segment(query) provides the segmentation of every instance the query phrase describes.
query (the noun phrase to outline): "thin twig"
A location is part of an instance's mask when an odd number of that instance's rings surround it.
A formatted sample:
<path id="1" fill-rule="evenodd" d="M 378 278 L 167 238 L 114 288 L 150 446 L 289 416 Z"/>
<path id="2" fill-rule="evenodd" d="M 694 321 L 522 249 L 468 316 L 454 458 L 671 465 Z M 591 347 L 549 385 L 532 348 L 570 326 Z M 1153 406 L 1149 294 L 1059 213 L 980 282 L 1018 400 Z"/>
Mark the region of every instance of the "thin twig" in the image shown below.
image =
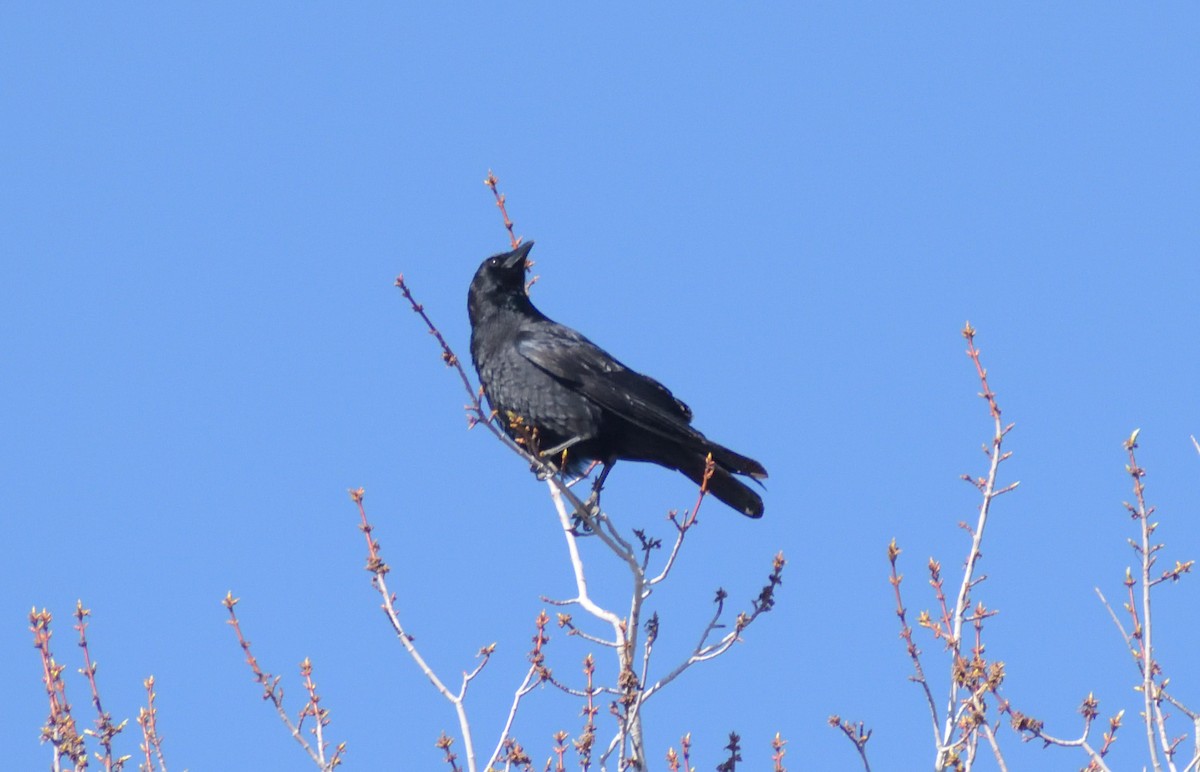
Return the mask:
<path id="1" fill-rule="evenodd" d="M 665 580 L 673 567 L 687 533 L 691 528 L 698 524 L 698 516 L 700 508 L 706 496 L 711 478 L 715 471 L 715 465 L 711 452 L 706 456 L 705 469 L 697 499 L 690 512 L 685 512 L 682 517 L 678 517 L 675 511 L 670 512 L 669 517 L 677 532 L 674 544 L 660 573 L 647 581 L 647 586 L 652 587 Z"/>
<path id="2" fill-rule="evenodd" d="M 1093 694 L 1089 693 L 1080 706 L 1079 712 L 1084 718 L 1084 725 L 1079 739 L 1064 739 L 1046 733 L 1042 722 L 1013 709 L 1004 703 L 1002 709 L 1010 714 L 1014 729 L 1023 735 L 1026 740 L 1036 738 L 1048 746 L 1052 745 L 1067 748 L 1080 748 L 1089 756 L 1088 772 L 1112 772 L 1104 761 L 1115 738 L 1124 714 L 1123 709 L 1109 720 L 1109 728 L 1103 735 L 1104 744 L 1098 750 L 1092 747 L 1089 738 L 1093 723 L 1099 714 L 1099 703 Z"/>
<path id="3" fill-rule="evenodd" d="M 586 772 L 590 769 L 592 752 L 594 747 L 596 726 L 595 719 L 598 709 L 595 705 L 594 698 L 596 691 L 594 684 L 595 661 L 589 653 L 584 659 L 583 668 L 586 680 L 586 704 L 583 710 L 585 721 L 584 726 L 579 738 L 572 743 L 579 757 L 581 769 Z"/>
<path id="4" fill-rule="evenodd" d="M 1155 509 L 1147 507 L 1144 495 L 1145 487 L 1143 480 L 1146 471 L 1138 465 L 1135 452 L 1139 430 L 1134 430 L 1124 444 L 1128 458 L 1126 469 L 1133 481 L 1136 506 L 1126 503 L 1127 510 L 1139 523 L 1140 544 L 1134 546 L 1139 558 L 1139 566 L 1141 619 L 1139 624 L 1131 602 L 1130 611 L 1135 620 L 1133 636 L 1139 643 L 1144 713 L 1148 746 L 1152 765 L 1156 772 L 1160 772 L 1163 767 L 1158 754 L 1161 748 L 1168 769 L 1175 770 L 1173 756 L 1175 745 L 1168 740 L 1158 687 L 1155 677 L 1159 670 L 1155 660 L 1152 639 L 1152 616 L 1151 593 L 1154 581 L 1150 575 L 1162 544 L 1152 544 L 1150 539 L 1157 525 L 1149 521 Z M 1133 594 L 1132 578 L 1127 575 L 1126 583 Z"/>
<path id="5" fill-rule="evenodd" d="M 300 665 L 300 671 L 308 699 L 300 714 L 299 726 L 306 716 L 313 716 L 315 725 L 312 730 L 315 737 L 319 756 L 324 768 L 332 770 L 341 764 L 347 746 L 345 742 L 339 743 L 331 757 L 326 758 L 326 751 L 328 744 L 324 739 L 324 729 L 330 724 L 329 713 L 327 709 L 320 707 L 320 697 L 317 691 L 316 685 L 312 678 L 313 667 L 310 659 L 306 657 Z"/>
<path id="6" fill-rule="evenodd" d="M 975 573 L 992 501 L 997 496 L 1014 489 L 1018 482 L 1000 489 L 997 484 L 999 465 L 1011 455 L 1002 450 L 1003 441 L 1013 425 L 1004 426 L 1001 421 L 1001 411 L 988 381 L 986 370 L 981 363 L 979 350 L 974 345 L 975 330 L 968 322 L 961 331 L 967 342 L 967 354 L 973 363 L 981 385 L 980 395 L 987 403 L 994 426 L 990 447 L 984 447 L 989 460 L 989 470 L 986 478 L 974 481 L 982 494 L 975 527 L 970 530 L 972 540 L 963 571 L 963 579 L 954 602 L 947 642 L 952 654 L 953 667 L 957 668 L 962 660 L 962 629 L 970 603 L 970 590 L 977 583 Z M 958 680 L 952 677 L 945 709 L 945 714 L 935 767 L 939 769 L 944 767 L 951 748 L 960 686 Z"/>
<path id="7" fill-rule="evenodd" d="M 463 741 L 469 772 L 477 772 L 475 749 L 465 705 L 465 698 L 467 687 L 472 678 L 480 672 L 490 656 L 493 646 L 479 650 L 484 661 L 472 673 L 465 676 L 458 694 L 451 692 L 424 659 L 414 644 L 412 636 L 407 633 L 396 609 L 396 596 L 388 588 L 385 577 L 391 568 L 381 559 L 379 544 L 371 536 L 373 528 L 368 520 L 363 502 L 364 492 L 361 487 L 350 491 L 351 498 L 357 507 L 361 518 L 360 530 L 364 533 L 368 546 L 368 562 L 366 568 L 373 574 L 372 583 L 383 600 L 381 607 L 402 646 L 437 691 L 454 707 Z"/>
<path id="8" fill-rule="evenodd" d="M 144 772 L 155 772 L 153 759 L 151 755 L 152 750 L 158 762 L 158 772 L 168 772 L 162 749 L 162 738 L 157 729 L 157 709 L 155 703 L 157 694 L 154 689 L 155 679 L 151 674 L 143 683 L 147 693 L 147 706 L 139 709 L 138 722 L 143 734 L 143 743 L 140 747 L 145 755 Z"/>
<path id="9" fill-rule="evenodd" d="M 735 622 L 734 629 L 712 644 L 707 641 L 714 631 L 722 627 L 720 620 L 724 610 L 724 602 L 727 596 L 724 590 L 718 590 L 714 599 L 715 611 L 692 652 L 678 666 L 645 690 L 642 698 L 643 702 L 660 690 L 694 664 L 716 658 L 730 649 L 740 638 L 740 634 L 762 614 L 772 610 L 774 603 L 774 592 L 782 580 L 782 571 L 787 562 L 781 552 L 773 558 L 772 570 L 758 596 L 752 603 L 752 611 L 740 613 Z"/>
<path id="10" fill-rule="evenodd" d="M 514 232 L 514 224 L 510 219 L 506 210 L 506 196 L 498 191 L 498 180 L 490 169 L 484 182 L 492 192 L 496 200 L 496 205 L 501 212 L 505 228 L 508 232 L 512 249 L 516 249 L 521 244 L 521 238 L 517 237 Z"/>
<path id="11" fill-rule="evenodd" d="M 783 759 L 786 754 L 785 746 L 787 741 L 782 739 L 780 733 L 776 732 L 771 744 L 774 752 L 772 756 L 773 768 L 772 772 L 787 772 L 783 765 Z"/>
<path id="12" fill-rule="evenodd" d="M 231 625 L 256 682 L 263 688 L 263 699 L 272 702 L 281 720 L 294 738 L 301 746 L 317 766 L 323 770 L 329 769 L 324 757 L 322 749 L 313 747 L 305 738 L 298 723 L 293 721 L 284 707 L 283 703 L 284 691 L 279 684 L 280 678 L 263 671 L 251 651 L 250 642 L 243 635 L 235 609 L 240 599 L 233 597 L 231 591 L 227 593 L 221 604 L 227 609 L 229 616 L 227 623 Z"/>
<path id="13" fill-rule="evenodd" d="M 896 604 L 896 613 L 901 625 L 900 636 L 905 643 L 906 650 L 914 667 L 914 675 L 909 678 L 919 685 L 925 695 L 930 714 L 934 736 L 935 747 L 940 741 L 939 719 L 935 701 L 923 668 L 920 657 L 921 653 L 913 639 L 911 626 L 907 623 L 906 610 L 902 600 L 901 587 L 903 575 L 898 572 L 897 560 L 902 551 L 894 539 L 889 543 L 888 554 L 890 566 L 889 582 L 893 587 Z"/>
<path id="14" fill-rule="evenodd" d="M 52 614 L 45 609 L 39 612 L 35 607 L 29 614 L 30 630 L 34 635 L 34 645 L 38 650 L 43 668 L 43 681 L 49 704 L 49 716 L 41 731 L 42 742 L 51 742 L 53 770 L 59 770 L 64 757 L 71 763 L 72 769 L 87 767 L 87 753 L 83 737 L 78 731 L 66 694 L 66 686 L 62 676 L 65 667 L 56 661 L 50 649 Z"/>
<path id="15" fill-rule="evenodd" d="M 91 692 L 93 706 L 97 712 L 96 729 L 87 732 L 98 739 L 103 750 L 103 754 L 97 754 L 97 758 L 103 763 L 106 772 L 120 772 L 129 756 L 113 758 L 112 746 L 114 739 L 124 728 L 127 722 L 123 721 L 114 725 L 111 715 L 103 709 L 96 677 L 97 665 L 92 661 L 86 636 L 87 618 L 91 612 L 82 606 L 82 602 L 77 600 L 74 629 L 78 632 L 79 640 L 78 644 L 82 651 L 84 659 L 84 667 L 79 671 L 87 678 Z"/>
<path id="16" fill-rule="evenodd" d="M 835 714 L 829 717 L 828 724 L 841 732 L 855 747 L 865 772 L 872 772 L 866 750 L 867 744 L 872 734 L 872 730 L 866 729 L 863 722 L 852 723 Z"/>
<path id="17" fill-rule="evenodd" d="M 545 627 L 549 620 L 548 615 L 543 610 L 536 621 L 537 633 L 534 638 L 534 645 L 529 654 L 531 665 L 522 683 L 514 693 L 514 697 L 497 745 L 484 769 L 489 771 L 500 758 L 505 742 L 510 739 L 511 729 L 518 711 L 522 698 L 550 675 L 544 664 L 544 655 L 541 649 L 549 640 L 545 633 Z"/>

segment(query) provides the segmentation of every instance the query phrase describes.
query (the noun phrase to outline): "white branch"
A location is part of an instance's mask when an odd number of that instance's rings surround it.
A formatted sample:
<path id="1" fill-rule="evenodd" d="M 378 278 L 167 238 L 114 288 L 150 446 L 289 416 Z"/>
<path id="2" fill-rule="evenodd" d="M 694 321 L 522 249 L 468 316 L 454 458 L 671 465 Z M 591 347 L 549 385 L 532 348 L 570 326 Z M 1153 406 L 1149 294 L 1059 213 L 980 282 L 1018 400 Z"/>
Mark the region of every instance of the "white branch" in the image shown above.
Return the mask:
<path id="1" fill-rule="evenodd" d="M 531 692 L 538 682 L 535 678 L 537 671 L 537 667 L 531 667 L 521 685 L 514 694 L 514 698 L 503 729 L 500 736 L 496 747 L 484 768 L 485 772 L 492 769 L 502 753 L 505 741 L 509 736 L 521 701 L 524 696 Z"/>
<path id="2" fill-rule="evenodd" d="M 565 536 L 569 556 L 577 587 L 577 596 L 571 602 L 579 605 L 589 613 L 613 626 L 619 643 L 624 640 L 622 620 L 613 612 L 603 608 L 593 601 L 589 593 L 586 575 L 570 516 L 566 508 L 559 490 L 552 479 L 548 479 L 547 484 Z"/>
<path id="3" fill-rule="evenodd" d="M 374 577 L 379 591 L 385 600 L 383 608 L 403 647 L 436 689 L 454 706 L 462 735 L 464 752 L 469 772 L 477 772 L 475 751 L 471 735 L 471 730 L 465 707 L 464 700 L 467 683 L 482 667 L 476 669 L 469 677 L 465 677 L 462 689 L 458 695 L 453 694 L 445 685 L 423 658 L 404 629 L 394 606 L 394 597 L 387 587 L 385 578 L 382 572 L 377 572 Z"/>

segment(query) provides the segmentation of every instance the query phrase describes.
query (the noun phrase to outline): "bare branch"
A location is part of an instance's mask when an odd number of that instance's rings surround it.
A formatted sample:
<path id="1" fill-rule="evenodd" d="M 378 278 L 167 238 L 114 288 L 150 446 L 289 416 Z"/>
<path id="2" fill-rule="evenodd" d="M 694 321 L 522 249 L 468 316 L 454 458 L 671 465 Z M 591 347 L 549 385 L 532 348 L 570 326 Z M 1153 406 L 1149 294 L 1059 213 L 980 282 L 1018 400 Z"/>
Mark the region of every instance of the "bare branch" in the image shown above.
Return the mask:
<path id="1" fill-rule="evenodd" d="M 87 753 L 83 737 L 78 731 L 66 695 L 66 686 L 62 676 L 65 666 L 59 664 L 52 655 L 50 648 L 52 614 L 45 609 L 39 612 L 35 607 L 29 614 L 30 630 L 34 635 L 34 645 L 38 650 L 43 668 L 43 680 L 49 704 L 49 715 L 41 730 L 42 741 L 51 743 L 53 756 L 52 760 L 53 770 L 59 770 L 64 756 L 71 764 L 73 769 L 87 767 Z"/>
<path id="2" fill-rule="evenodd" d="M 324 770 L 328 768 L 319 747 L 315 749 L 304 737 L 298 724 L 292 720 L 283 705 L 283 689 L 279 685 L 280 678 L 263 671 L 251 651 L 249 641 L 244 637 L 234 608 L 240 600 L 228 592 L 221 604 L 227 608 L 229 616 L 227 623 L 233 627 L 239 644 L 245 655 L 246 661 L 254 676 L 254 680 L 263 687 L 263 699 L 268 700 L 273 704 L 281 720 L 295 739 L 318 767 Z"/>
<path id="3" fill-rule="evenodd" d="M 782 581 L 782 571 L 786 563 L 782 553 L 778 553 L 773 559 L 772 570 L 758 596 L 752 602 L 752 611 L 740 613 L 735 622 L 734 629 L 714 643 L 708 643 L 709 636 L 723 626 L 720 621 L 724 611 L 724 602 L 727 596 L 724 590 L 718 590 L 714 599 L 715 611 L 710 621 L 701 634 L 699 641 L 689 656 L 674 669 L 645 690 L 642 699 L 644 701 L 660 690 L 694 664 L 716 658 L 730 649 L 740 638 L 740 634 L 762 614 L 769 612 L 774 607 L 774 593 Z"/>
<path id="4" fill-rule="evenodd" d="M 521 238 L 517 237 L 514 232 L 514 224 L 510 219 L 506 210 L 506 196 L 498 191 L 498 180 L 490 169 L 484 182 L 492 192 L 496 200 L 496 205 L 499 209 L 502 215 L 504 225 L 509 235 L 511 246 L 514 250 L 521 244 Z"/>
<path id="5" fill-rule="evenodd" d="M 697 519 L 701 505 L 708 491 L 708 486 L 715 469 L 711 452 L 706 459 L 706 464 L 701 486 L 695 503 L 689 513 L 685 512 L 681 519 L 674 510 L 669 515 L 669 519 L 675 527 L 677 532 L 674 544 L 662 569 L 658 575 L 648 581 L 647 585 L 651 587 L 665 580 L 674 564 L 681 548 L 687 532 L 698 523 Z"/>
<path id="6" fill-rule="evenodd" d="M 396 606 L 396 596 L 387 587 L 386 576 L 390 569 L 381 557 L 379 544 L 372 537 L 373 527 L 368 520 L 363 502 L 364 492 L 361 487 L 350 491 L 351 498 L 358 508 L 361 522 L 359 526 L 366 538 L 368 549 L 368 558 L 366 569 L 372 573 L 372 583 L 383 600 L 381 607 L 402 646 L 437 691 L 454 707 L 462 736 L 469 772 L 477 772 L 475 749 L 472 739 L 471 728 L 465 705 L 465 694 L 470 678 L 465 678 L 458 694 L 451 692 L 421 655 L 413 642 L 413 637 L 407 633 L 400 619 Z M 484 660 L 473 672 L 472 677 L 481 670 L 491 652 L 486 648 L 480 650 Z"/>
<path id="7" fill-rule="evenodd" d="M 974 344 L 975 329 L 968 323 L 964 325 L 962 333 L 967 342 L 967 354 L 974 365 L 981 385 L 980 397 L 986 401 L 994 428 L 990 447 L 985 446 L 985 453 L 989 459 L 989 469 L 986 477 L 976 481 L 982 495 L 975 526 L 969 530 L 972 540 L 964 567 L 962 580 L 949 618 L 943 600 L 943 619 L 946 627 L 943 631 L 952 656 L 953 668 L 958 671 L 966 662 L 962 652 L 962 626 L 969 621 L 967 614 L 970 604 L 970 591 L 978 582 L 975 575 L 992 501 L 998 496 L 1015 488 L 1015 483 L 1003 488 L 998 487 L 998 472 L 1000 464 L 1011 455 L 1002 449 L 1004 439 L 1013 428 L 1013 424 L 1003 425 L 1001 421 L 1001 411 L 980 358 L 980 352 Z M 960 696 L 960 679 L 952 677 L 944 714 L 944 718 L 935 766 L 940 769 L 944 767 L 955 744 L 952 740 Z"/>
<path id="8" fill-rule="evenodd" d="M 913 640 L 911 627 L 908 623 L 901 593 L 901 584 L 904 576 L 897 571 L 897 560 L 902 551 L 893 539 L 888 546 L 888 555 L 890 566 L 889 582 L 893 586 L 896 603 L 896 613 L 901 625 L 900 636 L 905 643 L 906 651 L 913 663 L 915 674 L 909 678 L 920 686 L 926 698 L 932 722 L 935 747 L 940 741 L 939 718 L 935 700 L 927 680 L 920 658 L 921 652 Z"/>
<path id="9" fill-rule="evenodd" d="M 533 640 L 534 645 L 529 654 L 530 666 L 522 683 L 514 693 L 514 697 L 497 745 L 483 770 L 490 770 L 500 760 L 505 742 L 511 739 L 511 729 L 516 717 L 522 698 L 532 691 L 541 681 L 549 679 L 550 674 L 544 665 L 544 656 L 542 649 L 549 639 L 544 632 L 549 619 L 548 615 L 542 610 L 536 621 L 537 632 Z M 482 665 L 471 676 L 479 672 Z M 464 682 L 464 695 L 466 683 L 469 677 Z"/>
<path id="10" fill-rule="evenodd" d="M 154 759 L 158 760 L 158 772 L 167 772 L 165 761 L 162 749 L 162 739 L 157 730 L 157 709 L 155 705 L 156 695 L 154 690 L 155 680 L 151 675 L 143 683 L 147 693 L 147 707 L 139 709 L 138 722 L 143 734 L 143 742 L 140 748 L 145 755 L 144 772 L 155 772 Z M 153 749 L 154 757 L 150 756 Z"/>
<path id="11" fill-rule="evenodd" d="M 835 714 L 829 717 L 828 721 L 829 725 L 840 731 L 855 747 L 865 772 L 872 772 L 866 751 L 866 747 L 873 730 L 867 730 L 863 722 L 852 723 Z"/>
<path id="12" fill-rule="evenodd" d="M 103 709 L 98 686 L 95 678 L 97 666 L 92 660 L 86 635 L 87 619 L 91 612 L 83 607 L 81 601 L 77 600 L 74 629 L 78 632 L 79 640 L 78 644 L 82 651 L 85 665 L 79 672 L 87 678 L 90 687 L 93 705 L 97 713 L 96 730 L 86 730 L 85 733 L 97 738 L 103 750 L 103 754 L 97 753 L 96 757 L 104 766 L 106 772 L 121 771 L 128 756 L 114 758 L 112 747 L 114 739 L 124 729 L 127 720 L 114 725 L 111 715 Z"/>

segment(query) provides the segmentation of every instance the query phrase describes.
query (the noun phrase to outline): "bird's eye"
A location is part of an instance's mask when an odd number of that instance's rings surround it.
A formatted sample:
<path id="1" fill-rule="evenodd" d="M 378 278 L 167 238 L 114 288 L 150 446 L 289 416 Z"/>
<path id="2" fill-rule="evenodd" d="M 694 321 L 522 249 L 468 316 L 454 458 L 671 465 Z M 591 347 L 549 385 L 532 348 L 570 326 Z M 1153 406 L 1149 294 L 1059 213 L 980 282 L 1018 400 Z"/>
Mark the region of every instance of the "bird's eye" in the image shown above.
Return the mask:
<path id="1" fill-rule="evenodd" d="M 502 263 L 498 257 L 494 257 L 489 260 L 489 265 L 493 267 L 498 267 Z"/>

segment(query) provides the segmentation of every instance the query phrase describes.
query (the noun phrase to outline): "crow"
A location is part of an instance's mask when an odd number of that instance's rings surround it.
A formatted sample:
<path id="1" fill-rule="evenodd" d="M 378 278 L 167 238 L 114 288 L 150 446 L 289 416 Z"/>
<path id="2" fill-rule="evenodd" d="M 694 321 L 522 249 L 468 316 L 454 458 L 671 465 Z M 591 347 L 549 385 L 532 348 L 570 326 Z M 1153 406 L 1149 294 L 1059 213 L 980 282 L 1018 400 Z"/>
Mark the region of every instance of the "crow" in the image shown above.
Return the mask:
<path id="1" fill-rule="evenodd" d="M 472 359 L 489 403 L 503 421 L 509 436 L 535 439 L 532 451 L 576 474 L 589 462 L 597 461 L 605 465 L 596 483 L 597 494 L 616 460 L 648 461 L 681 472 L 698 485 L 702 483 L 709 453 L 714 461 L 708 491 L 727 505 L 752 518 L 762 517 L 763 499 L 733 475 L 747 475 L 757 481 L 767 477 L 766 469 L 758 462 L 713 442 L 691 426 L 692 411 L 658 381 L 632 370 L 578 332 L 546 317 L 530 301 L 525 283 L 526 261 L 534 242 L 528 241 L 509 252 L 489 257 L 479 266 L 468 291 Z"/>

